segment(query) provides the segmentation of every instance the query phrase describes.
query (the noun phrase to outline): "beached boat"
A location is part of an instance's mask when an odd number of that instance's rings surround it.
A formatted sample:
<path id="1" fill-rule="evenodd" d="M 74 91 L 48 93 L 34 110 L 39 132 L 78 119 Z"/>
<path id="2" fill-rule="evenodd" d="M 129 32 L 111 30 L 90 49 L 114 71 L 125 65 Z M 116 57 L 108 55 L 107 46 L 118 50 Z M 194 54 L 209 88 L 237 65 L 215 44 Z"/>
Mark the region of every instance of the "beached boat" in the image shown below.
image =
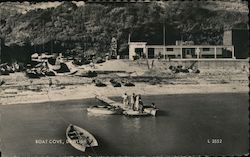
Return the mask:
<path id="1" fill-rule="evenodd" d="M 26 72 L 26 76 L 30 78 L 40 78 L 40 76 L 36 71 L 29 69 L 27 69 Z"/>
<path id="2" fill-rule="evenodd" d="M 113 79 L 110 80 L 110 81 L 113 87 L 121 87 L 121 83 Z"/>
<path id="3" fill-rule="evenodd" d="M 96 83 L 94 84 L 98 87 L 106 87 L 107 85 L 101 81 L 99 80 L 95 80 L 95 79 L 91 82 Z"/>
<path id="4" fill-rule="evenodd" d="M 126 82 L 122 84 L 125 86 L 130 87 L 136 86 L 135 85 L 135 84 L 131 82 Z"/>
<path id="5" fill-rule="evenodd" d="M 108 115 L 121 114 L 122 112 L 122 110 L 118 108 L 116 108 L 112 106 L 104 106 L 100 105 L 98 106 L 92 106 L 88 108 L 87 109 L 88 112 L 95 114 L 103 114 Z"/>
<path id="6" fill-rule="evenodd" d="M 87 72 L 85 72 L 80 75 L 83 77 L 87 77 L 92 78 L 93 77 L 97 77 L 97 75 L 98 75 L 96 71 L 90 71 L 90 70 Z"/>
<path id="7" fill-rule="evenodd" d="M 93 147 L 98 146 L 98 143 L 94 136 L 84 129 L 74 125 L 70 124 L 66 130 L 66 134 L 67 140 L 73 147 L 80 151 L 85 152 L 86 147 Z"/>

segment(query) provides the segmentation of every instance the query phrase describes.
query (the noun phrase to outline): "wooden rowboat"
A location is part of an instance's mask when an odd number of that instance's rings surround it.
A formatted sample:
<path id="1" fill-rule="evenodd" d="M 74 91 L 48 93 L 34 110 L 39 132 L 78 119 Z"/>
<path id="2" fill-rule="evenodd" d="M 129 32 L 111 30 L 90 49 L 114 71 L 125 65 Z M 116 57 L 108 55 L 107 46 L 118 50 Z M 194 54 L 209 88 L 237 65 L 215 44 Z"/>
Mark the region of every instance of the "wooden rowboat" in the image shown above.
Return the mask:
<path id="1" fill-rule="evenodd" d="M 66 130 L 66 134 L 67 140 L 73 147 L 80 151 L 85 152 L 86 147 L 93 147 L 98 146 L 98 143 L 94 136 L 84 129 L 74 125 L 70 124 Z"/>
<path id="2" fill-rule="evenodd" d="M 124 113 L 122 114 L 129 116 L 148 116 L 151 114 L 144 112 L 137 111 L 131 110 L 126 110 L 122 112 Z"/>
<path id="3" fill-rule="evenodd" d="M 108 115 L 121 114 L 121 109 L 113 107 L 108 105 L 109 106 L 102 106 L 98 105 L 100 106 L 92 106 L 87 108 L 87 111 L 94 114 L 101 114 Z"/>

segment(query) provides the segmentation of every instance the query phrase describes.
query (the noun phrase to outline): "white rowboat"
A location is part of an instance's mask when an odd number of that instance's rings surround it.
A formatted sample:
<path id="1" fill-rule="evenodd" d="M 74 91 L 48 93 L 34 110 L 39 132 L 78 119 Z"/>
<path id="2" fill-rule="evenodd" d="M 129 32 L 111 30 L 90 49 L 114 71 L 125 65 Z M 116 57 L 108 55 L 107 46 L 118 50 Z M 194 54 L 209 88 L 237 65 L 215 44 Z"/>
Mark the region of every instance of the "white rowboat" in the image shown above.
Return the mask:
<path id="1" fill-rule="evenodd" d="M 109 106 L 90 106 L 92 107 L 88 107 L 87 110 L 89 113 L 97 114 L 112 115 L 117 114 L 121 114 L 121 110 L 117 109 L 113 108 L 115 107 Z"/>
<path id="2" fill-rule="evenodd" d="M 93 147 L 98 146 L 98 143 L 94 136 L 84 129 L 74 125 L 70 124 L 66 130 L 66 134 L 67 140 L 73 147 L 80 151 L 85 152 L 86 147 Z"/>

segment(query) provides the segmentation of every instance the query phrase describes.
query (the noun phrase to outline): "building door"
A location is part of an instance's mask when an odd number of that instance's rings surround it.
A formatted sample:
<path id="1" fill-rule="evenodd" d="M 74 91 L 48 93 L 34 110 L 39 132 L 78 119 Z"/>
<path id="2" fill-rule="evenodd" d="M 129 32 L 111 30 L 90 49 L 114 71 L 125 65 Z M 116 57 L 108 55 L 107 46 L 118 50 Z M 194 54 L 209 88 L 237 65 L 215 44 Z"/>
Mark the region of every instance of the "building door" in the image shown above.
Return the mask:
<path id="1" fill-rule="evenodd" d="M 222 58 L 232 58 L 232 51 L 228 50 L 224 48 L 223 47 L 222 54 Z"/>
<path id="2" fill-rule="evenodd" d="M 141 57 L 142 57 L 143 52 L 143 48 L 135 48 L 135 52 L 136 56 Z"/>
<path id="3" fill-rule="evenodd" d="M 155 57 L 155 55 L 154 48 L 148 48 L 148 58 L 151 59 Z"/>
<path id="4" fill-rule="evenodd" d="M 195 53 L 195 48 L 183 48 L 183 58 L 194 58 L 196 56 Z"/>

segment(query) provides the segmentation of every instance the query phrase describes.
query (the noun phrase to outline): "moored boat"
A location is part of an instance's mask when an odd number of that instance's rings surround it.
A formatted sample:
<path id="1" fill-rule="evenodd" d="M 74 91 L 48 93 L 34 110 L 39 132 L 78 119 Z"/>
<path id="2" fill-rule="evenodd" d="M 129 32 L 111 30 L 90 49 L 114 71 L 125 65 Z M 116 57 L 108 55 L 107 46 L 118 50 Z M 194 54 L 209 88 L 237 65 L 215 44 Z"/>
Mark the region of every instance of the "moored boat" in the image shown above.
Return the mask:
<path id="1" fill-rule="evenodd" d="M 66 137 L 68 142 L 75 148 L 80 151 L 85 152 L 86 147 L 93 147 L 98 146 L 98 143 L 94 136 L 84 129 L 79 127 L 75 125 L 70 124 L 66 130 Z"/>
<path id="2" fill-rule="evenodd" d="M 92 106 L 88 108 L 87 109 L 88 112 L 95 114 L 103 114 L 108 115 L 121 114 L 122 112 L 123 111 L 119 108 L 116 108 L 112 106 L 104 106 L 98 105 L 100 106 Z"/>
<path id="3" fill-rule="evenodd" d="M 108 98 L 108 97 L 96 95 L 96 97 L 95 98 L 102 102 L 106 104 L 114 107 L 118 107 L 122 109 L 126 109 L 125 108 L 124 104 L 123 104 L 119 102 L 114 101 Z"/>
<path id="4" fill-rule="evenodd" d="M 123 111 L 122 114 L 132 116 L 146 116 L 150 115 L 152 116 L 156 116 L 156 114 L 159 109 L 154 106 L 155 105 L 147 106 L 143 106 L 143 112 L 142 112 L 135 110 L 129 109 L 123 104 L 119 102 L 114 101 L 104 96 L 98 96 L 97 94 L 96 98 L 101 101 L 105 103 L 110 106 L 114 107 L 118 107 L 119 108 Z M 153 102 L 152 104 L 154 104 Z"/>
<path id="5" fill-rule="evenodd" d="M 146 107 L 148 108 L 144 108 L 144 112 L 149 114 L 153 116 L 156 116 L 156 114 L 159 109 L 151 107 Z"/>
<path id="6" fill-rule="evenodd" d="M 127 110 L 123 111 L 123 114 L 127 116 L 150 116 L 150 113 L 143 112 L 137 111 L 135 111 L 131 109 L 129 110 Z"/>
<path id="7" fill-rule="evenodd" d="M 141 111 L 139 111 L 130 109 L 128 110 L 124 110 L 123 113 L 124 115 L 133 116 L 148 116 L 148 115 L 152 116 L 156 116 L 156 114 L 159 109 L 158 109 L 154 107 L 148 106 L 144 106 L 143 109 L 142 113 Z"/>

